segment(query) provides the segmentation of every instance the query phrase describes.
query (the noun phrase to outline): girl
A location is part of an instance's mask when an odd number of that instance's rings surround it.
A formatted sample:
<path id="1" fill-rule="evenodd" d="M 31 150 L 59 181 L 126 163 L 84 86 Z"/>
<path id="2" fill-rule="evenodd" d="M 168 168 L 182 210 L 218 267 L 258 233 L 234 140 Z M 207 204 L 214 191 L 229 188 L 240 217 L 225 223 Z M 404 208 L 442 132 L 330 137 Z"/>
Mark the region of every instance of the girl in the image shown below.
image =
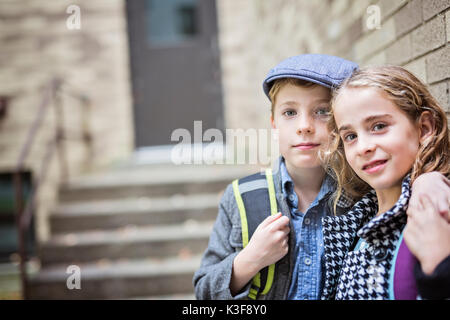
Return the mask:
<path id="1" fill-rule="evenodd" d="M 440 172 L 448 178 L 450 174 L 450 143 L 446 115 L 424 85 L 413 75 L 401 67 L 387 66 L 369 68 L 355 72 L 335 93 L 332 102 L 332 114 L 330 124 L 333 140 L 331 151 L 327 160 L 338 185 L 334 201 L 338 201 L 343 191 L 361 198 L 346 215 L 323 218 L 325 262 L 325 280 L 322 299 L 409 299 L 418 297 L 414 273 L 416 259 L 402 240 L 407 218 L 406 212 L 411 192 L 411 185 L 420 174 L 433 171 Z M 446 249 L 436 253 L 433 260 L 446 261 L 450 253 L 446 245 Z M 444 231 L 442 238 L 448 240 L 448 231 Z M 447 280 L 440 285 L 448 288 L 448 271 Z M 415 255 L 419 258 L 428 259 L 427 255 Z M 429 261 L 419 261 L 419 263 L 428 265 Z M 414 247 L 415 252 L 417 245 L 410 242 Z"/>

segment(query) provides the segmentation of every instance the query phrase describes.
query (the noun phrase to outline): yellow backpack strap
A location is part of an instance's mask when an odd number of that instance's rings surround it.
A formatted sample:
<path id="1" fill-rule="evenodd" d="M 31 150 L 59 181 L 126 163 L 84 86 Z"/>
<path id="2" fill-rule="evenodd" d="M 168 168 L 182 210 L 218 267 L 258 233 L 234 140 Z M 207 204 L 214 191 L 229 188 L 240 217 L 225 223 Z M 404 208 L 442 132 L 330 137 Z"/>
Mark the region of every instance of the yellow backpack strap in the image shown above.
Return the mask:
<path id="1" fill-rule="evenodd" d="M 249 238 L 248 235 L 248 228 L 247 223 L 246 212 L 244 204 L 240 193 L 239 190 L 238 180 L 234 180 L 232 184 L 233 184 L 233 189 L 236 201 L 239 211 L 241 220 L 242 238 L 243 247 L 246 247 L 248 243 Z"/>
<path id="2" fill-rule="evenodd" d="M 272 171 L 268 168 L 264 175 L 259 173 L 246 177 L 242 179 L 233 181 L 232 185 L 241 220 L 242 230 L 242 239 L 243 247 L 247 246 L 249 240 L 260 223 L 269 216 L 277 213 L 277 207 L 275 191 L 273 180 Z M 255 299 L 260 295 L 264 295 L 268 293 L 273 283 L 275 268 L 275 263 L 264 268 L 257 273 L 253 279 L 248 298 Z"/>

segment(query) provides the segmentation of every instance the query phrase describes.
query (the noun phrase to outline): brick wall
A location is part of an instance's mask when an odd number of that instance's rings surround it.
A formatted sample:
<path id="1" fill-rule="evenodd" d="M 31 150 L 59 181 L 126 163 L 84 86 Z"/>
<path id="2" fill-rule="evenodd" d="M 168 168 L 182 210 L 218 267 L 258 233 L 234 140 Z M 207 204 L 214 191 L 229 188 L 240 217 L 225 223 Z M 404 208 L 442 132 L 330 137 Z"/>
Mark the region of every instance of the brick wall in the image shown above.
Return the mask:
<path id="1" fill-rule="evenodd" d="M 450 116 L 449 97 L 450 73 L 450 0 L 320 0 L 316 1 L 298 0 L 250 0 L 246 1 L 234 0 L 218 0 L 219 36 L 222 53 L 223 82 L 227 128 L 269 128 L 270 104 L 262 92 L 261 83 L 269 69 L 284 58 L 303 53 L 322 53 L 336 55 L 355 61 L 362 66 L 369 65 L 391 64 L 402 65 L 428 84 L 431 91 Z M 373 22 L 374 14 L 367 8 L 373 4 L 380 10 L 380 28 L 374 28 Z"/>
<path id="2" fill-rule="evenodd" d="M 129 155 L 133 148 L 132 112 L 128 60 L 128 49 L 124 0 L 1 0 L 0 5 L 0 94 L 12 97 L 7 117 L 0 120 L 0 169 L 6 172 L 14 167 L 19 155 L 19 151 L 25 140 L 26 134 L 42 97 L 44 85 L 55 75 L 60 75 L 70 83 L 70 87 L 74 88 L 90 97 L 91 101 L 90 123 L 93 135 L 93 143 L 92 152 L 86 162 L 87 151 L 83 144 L 72 139 L 66 145 L 69 154 L 70 172 L 75 175 L 83 170 L 103 167 Z M 46 221 L 48 212 L 56 198 L 56 187 L 59 177 L 58 163 L 55 157 L 51 163 L 48 179 L 38 196 L 40 205 L 37 216 L 38 232 L 39 238 L 44 239 L 48 234 Z M 52 111 L 43 123 L 43 129 L 36 137 L 36 142 L 26 166 L 35 171 L 40 165 L 46 143 L 54 132 L 55 121 Z M 65 124 L 75 132 L 81 128 L 79 107 L 74 100 L 64 95 Z M 81 28 L 70 30 L 66 23 L 71 14 L 66 12 L 69 5 L 77 5 L 81 12 Z"/>

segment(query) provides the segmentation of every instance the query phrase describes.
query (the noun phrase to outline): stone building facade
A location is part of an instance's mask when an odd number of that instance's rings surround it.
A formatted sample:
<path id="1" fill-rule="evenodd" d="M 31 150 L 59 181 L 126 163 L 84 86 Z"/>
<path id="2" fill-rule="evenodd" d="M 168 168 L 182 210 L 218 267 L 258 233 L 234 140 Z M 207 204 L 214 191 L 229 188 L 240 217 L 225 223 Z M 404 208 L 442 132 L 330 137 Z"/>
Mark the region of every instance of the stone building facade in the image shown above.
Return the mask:
<path id="1" fill-rule="evenodd" d="M 432 92 L 450 116 L 450 0 L 441 0 L 216 0 L 217 6 L 225 128 L 269 128 L 270 104 L 262 90 L 262 81 L 269 69 L 282 59 L 302 53 L 322 53 L 336 55 L 355 61 L 361 65 L 394 64 L 405 66 L 428 84 Z M 44 85 L 55 75 L 62 76 L 73 87 L 87 95 L 91 101 L 89 123 L 93 139 L 89 154 L 83 144 L 74 140 L 67 142 L 71 175 L 107 167 L 130 156 L 134 150 L 133 105 L 131 94 L 131 84 L 125 0 L 0 0 L 0 96 L 8 96 L 10 101 L 6 116 L 0 119 L 0 166 L 4 172 L 13 169 L 42 96 Z M 45 239 L 48 233 L 46 221 L 49 210 L 57 199 L 56 187 L 59 181 L 58 161 L 53 161 L 48 180 L 41 190 L 37 226 L 39 239 Z M 33 170 L 38 167 L 48 139 L 54 132 L 54 115 L 50 111 L 26 165 Z M 66 125 L 76 130 L 79 126 L 81 115 L 76 101 L 63 95 Z M 68 21 L 72 14 L 68 9 L 71 5 L 79 6 L 81 14 L 80 29 L 69 28 Z"/>

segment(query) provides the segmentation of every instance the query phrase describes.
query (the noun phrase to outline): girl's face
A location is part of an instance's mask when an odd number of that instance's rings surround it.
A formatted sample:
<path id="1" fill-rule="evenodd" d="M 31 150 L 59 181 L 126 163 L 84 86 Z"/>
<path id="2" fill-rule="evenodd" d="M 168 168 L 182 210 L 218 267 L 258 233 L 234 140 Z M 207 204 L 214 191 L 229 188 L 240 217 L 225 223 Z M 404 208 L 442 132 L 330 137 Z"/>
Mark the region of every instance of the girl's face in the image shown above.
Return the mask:
<path id="1" fill-rule="evenodd" d="M 403 111 L 387 98 L 386 94 L 380 90 L 368 87 L 360 88 L 347 88 L 339 94 L 333 108 L 334 116 L 338 131 L 343 143 L 347 161 L 358 176 L 376 190 L 380 190 L 401 187 L 402 180 L 412 167 L 419 149 L 420 137 L 420 130 Z"/>

